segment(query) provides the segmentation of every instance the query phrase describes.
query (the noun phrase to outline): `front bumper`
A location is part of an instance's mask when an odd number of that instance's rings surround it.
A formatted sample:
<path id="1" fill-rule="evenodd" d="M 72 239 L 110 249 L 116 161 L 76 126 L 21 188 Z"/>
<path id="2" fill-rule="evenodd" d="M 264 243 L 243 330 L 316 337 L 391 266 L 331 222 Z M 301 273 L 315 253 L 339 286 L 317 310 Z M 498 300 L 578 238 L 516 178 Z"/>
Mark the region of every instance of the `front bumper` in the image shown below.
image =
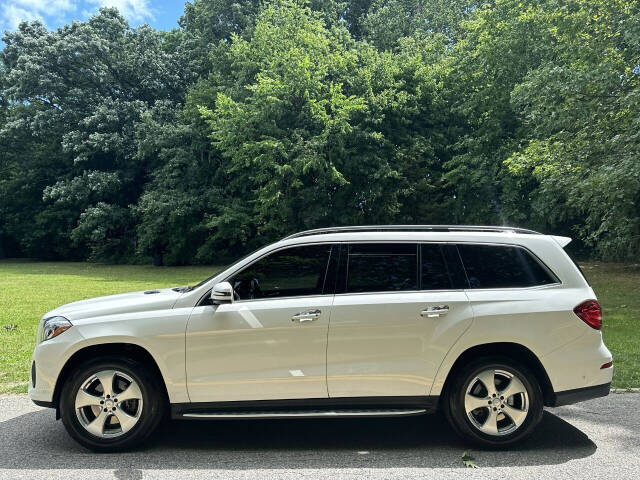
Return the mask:
<path id="1" fill-rule="evenodd" d="M 77 328 L 72 327 L 58 336 L 50 340 L 37 344 L 33 352 L 31 373 L 29 383 L 28 393 L 31 399 L 36 405 L 48 407 L 55 407 L 55 402 L 54 395 L 57 381 L 63 367 L 72 353 L 75 345 L 83 340 Z M 33 379 L 35 373 L 35 383 Z"/>

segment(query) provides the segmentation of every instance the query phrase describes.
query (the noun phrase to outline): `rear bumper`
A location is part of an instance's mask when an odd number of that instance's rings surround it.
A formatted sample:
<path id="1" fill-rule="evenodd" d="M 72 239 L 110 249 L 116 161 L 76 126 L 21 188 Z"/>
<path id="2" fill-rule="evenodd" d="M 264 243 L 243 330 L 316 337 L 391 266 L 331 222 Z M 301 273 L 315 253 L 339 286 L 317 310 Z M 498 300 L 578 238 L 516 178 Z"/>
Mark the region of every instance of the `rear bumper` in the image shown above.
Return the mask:
<path id="1" fill-rule="evenodd" d="M 547 355 L 538 357 L 548 375 L 552 388 L 556 395 L 563 396 L 564 392 L 572 392 L 593 387 L 595 389 L 611 382 L 613 378 L 614 366 L 602 368 L 613 359 L 611 353 L 603 343 L 601 332 L 583 325 L 587 332 L 582 336 Z"/>
<path id="2" fill-rule="evenodd" d="M 607 396 L 610 392 L 610 388 L 611 382 L 603 384 L 558 392 L 555 393 L 555 400 L 551 406 L 555 407 L 572 404 L 595 398 Z"/>

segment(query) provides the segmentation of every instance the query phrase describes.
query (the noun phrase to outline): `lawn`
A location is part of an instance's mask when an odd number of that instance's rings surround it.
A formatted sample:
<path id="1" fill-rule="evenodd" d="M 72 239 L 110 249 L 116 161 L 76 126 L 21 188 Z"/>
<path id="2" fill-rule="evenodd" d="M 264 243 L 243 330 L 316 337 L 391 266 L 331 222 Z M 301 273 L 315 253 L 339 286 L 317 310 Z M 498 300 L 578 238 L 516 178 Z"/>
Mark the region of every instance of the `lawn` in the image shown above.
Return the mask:
<path id="1" fill-rule="evenodd" d="M 616 264 L 591 262 L 581 264 L 581 268 L 594 290 L 603 309 L 603 335 L 606 344 L 613 354 L 614 360 L 614 375 L 613 386 L 624 388 L 640 387 L 640 264 Z"/>
<path id="2" fill-rule="evenodd" d="M 39 262 L 12 260 L 0 261 L 0 392 L 26 392 L 29 361 L 35 339 L 35 331 L 39 320 L 45 312 L 65 303 L 86 298 L 148 288 L 194 284 L 216 271 L 218 267 L 163 267 L 106 265 L 86 263 L 54 262 Z M 586 263 L 581 265 L 604 308 L 604 334 L 606 343 L 613 353 L 615 361 L 614 386 L 626 388 L 640 386 L 640 273 L 640 264 L 630 265 L 603 263 Z"/>
<path id="3" fill-rule="evenodd" d="M 159 287 L 194 284 L 216 272 L 220 267 L 167 267 L 111 265 L 65 262 L 38 262 L 14 260 L 2 260 L 0 264 L 0 392 L 26 392 L 30 357 L 34 346 L 37 324 L 44 313 L 58 306 L 77 300 L 99 296 Z"/>

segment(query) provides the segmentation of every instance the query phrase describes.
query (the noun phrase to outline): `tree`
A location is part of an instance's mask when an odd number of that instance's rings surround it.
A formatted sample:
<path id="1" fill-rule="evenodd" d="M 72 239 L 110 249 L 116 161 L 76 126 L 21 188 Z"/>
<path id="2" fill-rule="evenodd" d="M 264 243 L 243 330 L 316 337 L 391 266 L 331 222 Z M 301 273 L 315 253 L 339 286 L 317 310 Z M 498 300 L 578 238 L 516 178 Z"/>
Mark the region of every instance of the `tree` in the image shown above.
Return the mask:
<path id="1" fill-rule="evenodd" d="M 464 0 L 373 0 L 359 20 L 364 37 L 381 49 L 391 49 L 396 48 L 400 39 L 410 37 L 419 38 L 433 34 L 439 34 L 445 36 L 452 44 L 456 41 L 462 30 L 462 22 L 476 11 L 479 2 Z"/>
<path id="2" fill-rule="evenodd" d="M 18 152 L 26 147 L 34 153 L 17 170 L 10 190 L 19 190 L 24 186 L 31 192 L 28 201 L 17 204 L 8 199 L 8 215 L 14 215 L 13 228 L 17 228 L 24 204 L 35 207 L 35 227 L 19 232 L 21 248 L 28 255 L 43 255 L 42 248 L 51 255 L 69 255 L 69 240 L 82 252 L 87 247 L 95 258 L 121 257 L 133 253 L 134 241 L 133 233 L 134 221 L 128 206 L 136 202 L 152 165 L 136 160 L 135 123 L 158 101 L 182 101 L 190 73 L 183 70 L 179 55 L 165 47 L 164 36 L 147 26 L 131 29 L 115 9 L 101 9 L 100 13 L 83 22 L 77 22 L 49 33 L 39 22 L 21 24 L 17 31 L 4 36 L 6 47 L 0 54 L 5 71 L 4 93 L 11 104 L 7 120 L 1 133 L 9 152 Z"/>
<path id="3" fill-rule="evenodd" d="M 506 161 L 510 172 L 518 178 L 533 178 L 535 183 L 530 192 L 533 218 L 540 222 L 544 219 L 552 225 L 566 223 L 571 225 L 571 230 L 603 257 L 612 258 L 637 257 L 640 251 L 640 144 L 638 135 L 640 124 L 640 69 L 637 65 L 640 58 L 640 9 L 637 2 L 619 1 L 575 1 L 560 9 L 538 11 L 539 15 L 553 33 L 552 52 L 545 62 L 530 71 L 511 93 L 511 104 L 522 120 L 519 146 Z"/>
<path id="4" fill-rule="evenodd" d="M 447 164 L 445 177 L 449 186 L 456 191 L 456 222 L 513 222 L 544 230 L 576 236 L 602 255 L 612 258 L 626 258 L 638 255 L 640 226 L 638 211 L 639 203 L 637 121 L 638 75 L 632 72 L 638 62 L 638 7 L 636 2 L 596 2 L 577 0 L 564 4 L 543 0 L 523 4 L 510 0 L 503 0 L 482 7 L 464 27 L 463 39 L 457 44 L 450 59 L 448 87 L 452 112 L 458 115 L 459 138 L 452 146 L 453 157 Z"/>
<path id="5" fill-rule="evenodd" d="M 444 223 L 515 224 L 579 238 L 586 254 L 619 259 L 640 258 L 640 170 L 637 115 L 640 75 L 640 26 L 637 1 L 498 0 L 484 4 L 462 0 L 250 0 L 232 3 L 215 0 L 197 0 L 187 4 L 179 28 L 160 33 L 147 26 L 132 29 L 114 9 L 104 9 L 88 20 L 50 31 L 37 22 L 24 23 L 4 37 L 6 47 L 0 53 L 0 254 L 59 259 L 90 259 L 177 264 L 211 262 L 238 255 L 292 231 L 320 226 L 373 223 Z"/>
<path id="6" fill-rule="evenodd" d="M 319 14 L 294 2 L 283 1 L 270 4 L 259 15 L 252 35 L 247 39 L 235 37 L 227 50 L 225 63 L 230 66 L 228 77 L 209 87 L 218 92 L 213 105 L 202 105 L 200 110 L 209 127 L 213 147 L 219 152 L 228 180 L 228 198 L 243 199 L 243 214 L 259 234 L 272 239 L 286 232 L 320 225 L 389 222 L 401 215 L 413 220 L 431 216 L 425 212 L 438 207 L 416 208 L 413 201 L 418 194 L 432 195 L 438 184 L 435 151 L 439 148 L 440 113 L 432 103 L 435 87 L 428 61 L 436 61 L 445 49 L 438 41 L 407 43 L 402 55 L 380 54 L 374 49 L 353 41 L 339 24 L 328 28 Z"/>

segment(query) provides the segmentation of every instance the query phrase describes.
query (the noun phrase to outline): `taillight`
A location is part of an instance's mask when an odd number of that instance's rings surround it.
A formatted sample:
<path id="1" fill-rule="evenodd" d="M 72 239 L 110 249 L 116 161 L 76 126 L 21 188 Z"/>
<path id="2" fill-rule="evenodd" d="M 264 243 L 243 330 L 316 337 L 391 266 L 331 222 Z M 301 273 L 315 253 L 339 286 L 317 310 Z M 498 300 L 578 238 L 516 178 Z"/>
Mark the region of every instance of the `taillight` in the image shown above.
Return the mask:
<path id="1" fill-rule="evenodd" d="M 594 300 L 587 300 L 574 308 L 574 312 L 577 316 L 591 327 L 597 330 L 600 330 L 602 326 L 602 311 L 600 306 L 598 302 Z"/>

